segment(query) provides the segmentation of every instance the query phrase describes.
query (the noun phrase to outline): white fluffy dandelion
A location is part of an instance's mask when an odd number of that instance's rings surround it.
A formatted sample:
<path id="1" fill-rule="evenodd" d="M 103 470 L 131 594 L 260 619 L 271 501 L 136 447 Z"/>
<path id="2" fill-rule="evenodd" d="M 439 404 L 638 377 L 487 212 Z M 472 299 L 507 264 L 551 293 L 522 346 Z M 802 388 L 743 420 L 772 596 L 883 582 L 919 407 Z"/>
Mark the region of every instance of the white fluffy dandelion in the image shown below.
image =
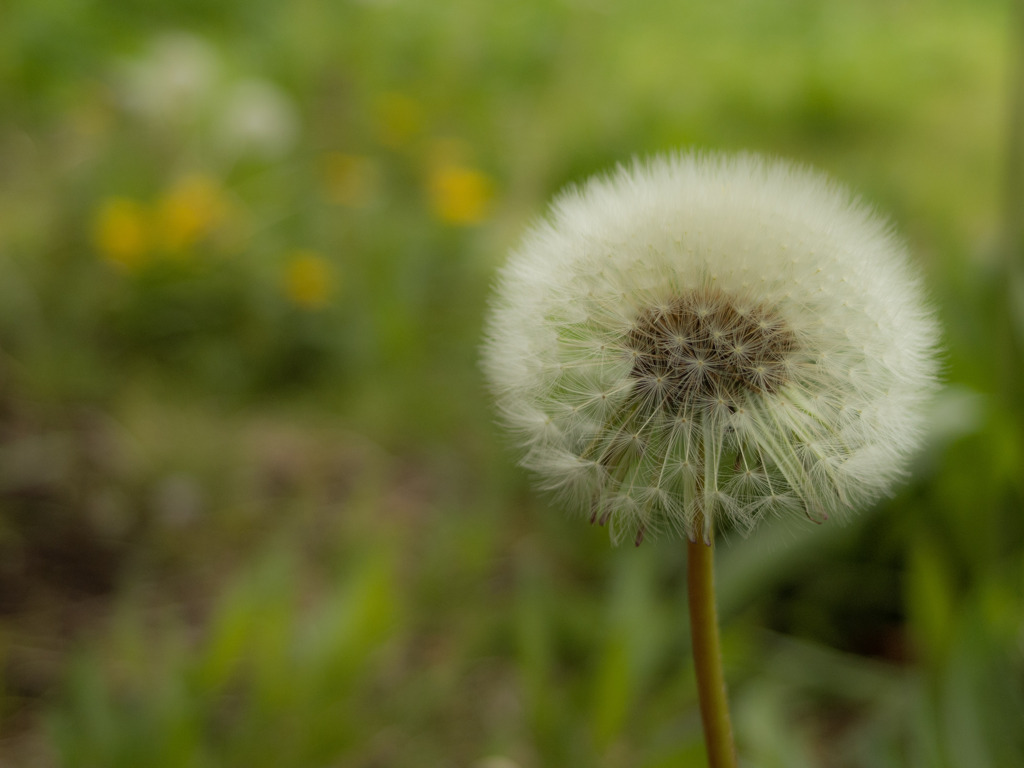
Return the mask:
<path id="1" fill-rule="evenodd" d="M 681 154 L 639 162 L 561 194 L 546 219 L 533 227 L 502 272 L 487 324 L 484 364 L 503 416 L 524 449 L 523 462 L 562 503 L 609 527 L 615 541 L 673 528 L 695 541 L 728 523 L 746 532 L 768 513 L 797 513 L 818 521 L 869 503 L 891 488 L 920 441 L 924 405 L 935 383 L 937 329 L 902 245 L 887 222 L 826 177 L 791 164 L 750 155 Z"/>

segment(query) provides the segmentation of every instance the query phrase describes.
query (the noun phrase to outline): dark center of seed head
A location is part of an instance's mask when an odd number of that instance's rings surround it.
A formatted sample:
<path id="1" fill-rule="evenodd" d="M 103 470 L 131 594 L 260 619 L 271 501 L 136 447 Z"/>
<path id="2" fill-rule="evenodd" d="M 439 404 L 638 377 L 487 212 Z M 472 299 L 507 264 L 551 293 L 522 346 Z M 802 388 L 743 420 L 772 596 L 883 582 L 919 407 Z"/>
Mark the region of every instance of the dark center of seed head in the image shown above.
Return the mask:
<path id="1" fill-rule="evenodd" d="M 675 298 L 663 305 L 645 309 L 638 315 L 627 337 L 627 344 L 633 356 L 632 378 L 636 379 L 635 392 L 656 406 L 679 410 L 712 400 L 721 400 L 733 407 L 747 393 L 770 394 L 775 392 L 788 381 L 788 360 L 797 348 L 795 336 L 783 319 L 770 308 L 760 305 L 742 305 L 723 293 L 709 290 L 698 290 Z"/>

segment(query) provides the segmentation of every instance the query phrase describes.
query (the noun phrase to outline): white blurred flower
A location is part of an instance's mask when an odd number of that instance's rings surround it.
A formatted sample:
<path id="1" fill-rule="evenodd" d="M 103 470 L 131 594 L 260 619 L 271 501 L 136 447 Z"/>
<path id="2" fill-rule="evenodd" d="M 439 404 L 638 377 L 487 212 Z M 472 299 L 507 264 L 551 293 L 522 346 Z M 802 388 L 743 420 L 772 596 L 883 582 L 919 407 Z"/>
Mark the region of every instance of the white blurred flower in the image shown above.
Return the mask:
<path id="1" fill-rule="evenodd" d="M 299 118 L 293 102 L 279 87 L 265 80 L 251 79 L 235 84 L 226 95 L 219 117 L 217 128 L 218 138 L 225 152 L 237 155 L 251 155 L 266 159 L 275 159 L 285 154 L 295 145 L 299 131 Z"/>
<path id="2" fill-rule="evenodd" d="M 298 110 L 286 92 L 270 81 L 254 77 L 229 76 L 225 71 L 220 53 L 212 44 L 201 37 L 176 31 L 156 36 L 142 57 L 119 64 L 117 90 L 123 107 L 158 127 L 209 140 L 219 153 L 230 160 L 249 157 L 271 160 L 280 158 L 295 146 L 300 130 Z"/>
<path id="3" fill-rule="evenodd" d="M 220 83 L 221 65 L 216 49 L 202 38 L 186 33 L 175 32 L 162 34 L 153 40 L 146 55 L 140 59 L 127 62 L 123 66 L 119 90 L 125 107 L 154 121 L 187 122 L 198 117 Z"/>
<path id="4" fill-rule="evenodd" d="M 614 541 L 668 529 L 707 539 L 726 522 L 748 531 L 767 513 L 798 513 L 817 521 L 871 502 L 893 486 L 920 440 L 924 407 L 935 384 L 937 327 L 901 244 L 886 222 L 825 177 L 793 165 L 749 155 L 681 154 L 634 164 L 558 196 L 547 219 L 535 224 L 502 272 L 487 324 L 483 362 L 502 414 L 524 450 L 523 462 L 560 501 L 609 527 Z"/>
<path id="5" fill-rule="evenodd" d="M 519 764 L 510 758 L 502 756 L 492 756 L 483 759 L 476 763 L 474 768 L 520 768 Z"/>

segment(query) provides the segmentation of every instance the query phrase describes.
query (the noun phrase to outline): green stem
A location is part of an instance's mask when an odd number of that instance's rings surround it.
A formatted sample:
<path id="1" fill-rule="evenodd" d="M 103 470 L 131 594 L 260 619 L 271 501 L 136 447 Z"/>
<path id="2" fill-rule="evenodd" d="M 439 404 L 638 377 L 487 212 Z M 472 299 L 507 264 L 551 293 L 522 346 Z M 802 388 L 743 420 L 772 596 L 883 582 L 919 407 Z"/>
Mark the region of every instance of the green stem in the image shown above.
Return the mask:
<path id="1" fill-rule="evenodd" d="M 705 742 L 710 768 L 736 768 L 737 760 L 732 734 L 722 662 L 715 602 L 713 571 L 713 542 L 707 546 L 699 535 L 696 540 L 688 542 L 688 590 L 691 636 L 700 708 Z"/>

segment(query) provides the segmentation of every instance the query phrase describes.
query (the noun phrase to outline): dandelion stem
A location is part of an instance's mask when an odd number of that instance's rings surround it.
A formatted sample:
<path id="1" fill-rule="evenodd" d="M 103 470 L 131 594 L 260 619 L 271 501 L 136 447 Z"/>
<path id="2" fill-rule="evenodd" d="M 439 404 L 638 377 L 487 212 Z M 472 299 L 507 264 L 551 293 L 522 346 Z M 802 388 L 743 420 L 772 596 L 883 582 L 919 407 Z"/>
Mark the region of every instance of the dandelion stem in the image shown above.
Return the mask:
<path id="1" fill-rule="evenodd" d="M 691 635 L 700 709 L 709 768 L 736 768 L 737 760 L 732 734 L 722 662 L 715 602 L 713 571 L 713 534 L 711 544 L 706 544 L 699 535 L 688 543 L 688 589 Z"/>

